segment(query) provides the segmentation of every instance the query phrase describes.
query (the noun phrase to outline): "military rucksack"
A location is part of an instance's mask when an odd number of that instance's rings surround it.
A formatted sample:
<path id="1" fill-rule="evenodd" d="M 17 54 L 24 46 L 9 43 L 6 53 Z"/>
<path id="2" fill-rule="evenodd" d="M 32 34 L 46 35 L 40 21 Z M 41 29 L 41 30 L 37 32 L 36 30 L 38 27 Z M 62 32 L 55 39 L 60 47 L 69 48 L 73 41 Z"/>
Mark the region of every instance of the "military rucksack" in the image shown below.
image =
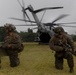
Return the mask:
<path id="1" fill-rule="evenodd" d="M 21 45 L 18 49 L 18 51 L 19 53 L 23 51 L 24 47 L 24 45 L 22 43 Z"/>

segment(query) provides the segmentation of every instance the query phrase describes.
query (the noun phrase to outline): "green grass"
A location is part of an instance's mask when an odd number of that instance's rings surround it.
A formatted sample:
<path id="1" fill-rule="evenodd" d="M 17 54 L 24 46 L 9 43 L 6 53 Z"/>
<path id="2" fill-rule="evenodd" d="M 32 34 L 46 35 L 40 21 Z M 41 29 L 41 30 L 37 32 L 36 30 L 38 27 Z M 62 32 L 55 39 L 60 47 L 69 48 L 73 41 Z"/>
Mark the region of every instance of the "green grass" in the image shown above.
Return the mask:
<path id="1" fill-rule="evenodd" d="M 74 57 L 75 67 L 74 66 L 75 72 L 71 74 L 69 72 L 69 68 L 67 64 L 67 62 L 68 61 L 64 60 L 64 69 L 62 70 L 56 70 L 54 66 L 54 52 L 53 54 L 51 50 L 50 50 L 48 45 L 39 45 L 36 43 L 25 43 L 25 47 L 24 51 L 20 54 L 19 55 L 21 63 L 18 67 L 13 68 L 9 66 L 9 58 L 7 57 L 2 57 L 2 65 L 1 63 L 2 68 L 0 70 L 0 75 L 76 75 L 76 57 Z"/>

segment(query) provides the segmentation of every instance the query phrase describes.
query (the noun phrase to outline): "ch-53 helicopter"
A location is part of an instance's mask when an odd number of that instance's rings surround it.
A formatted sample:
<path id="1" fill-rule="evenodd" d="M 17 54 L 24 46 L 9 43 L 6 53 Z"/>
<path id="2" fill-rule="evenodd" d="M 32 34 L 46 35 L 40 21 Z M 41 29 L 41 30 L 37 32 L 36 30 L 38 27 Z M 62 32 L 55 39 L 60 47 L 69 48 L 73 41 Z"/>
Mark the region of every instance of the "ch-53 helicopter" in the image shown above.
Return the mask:
<path id="1" fill-rule="evenodd" d="M 40 21 L 39 18 L 37 17 L 37 13 L 41 12 L 41 11 L 45 11 L 50 9 L 60 9 L 64 7 L 47 7 L 47 8 L 41 8 L 41 9 L 34 10 L 34 8 L 32 7 L 32 5 L 30 5 L 26 8 L 24 7 L 24 1 L 22 0 L 22 3 L 23 5 L 21 5 L 20 1 L 18 0 L 19 3 L 22 9 L 23 15 L 24 18 L 23 19 L 19 19 L 19 18 L 13 18 L 12 16 L 11 19 L 14 19 L 14 20 L 25 21 L 25 22 L 30 22 L 31 24 L 30 25 L 16 25 L 16 26 L 38 26 L 36 28 L 33 29 L 39 29 L 37 30 L 37 36 L 36 38 L 35 41 L 39 41 L 39 43 L 43 43 L 45 44 L 48 43 L 50 39 L 53 36 L 54 33 L 52 29 L 54 28 L 55 26 L 75 27 L 75 26 L 66 26 L 62 24 L 76 24 L 76 22 L 71 22 L 71 23 L 55 23 L 57 21 L 68 16 L 68 14 L 63 14 L 59 16 L 54 21 L 48 23 L 43 23 L 41 22 L 44 15 L 44 13 Z M 29 17 L 27 13 L 27 10 L 32 13 L 31 13 L 35 21 L 33 21 Z M 28 18 L 26 19 L 26 17 Z M 44 12 L 45 13 L 45 12 Z M 28 20 L 27 20 L 28 19 Z"/>

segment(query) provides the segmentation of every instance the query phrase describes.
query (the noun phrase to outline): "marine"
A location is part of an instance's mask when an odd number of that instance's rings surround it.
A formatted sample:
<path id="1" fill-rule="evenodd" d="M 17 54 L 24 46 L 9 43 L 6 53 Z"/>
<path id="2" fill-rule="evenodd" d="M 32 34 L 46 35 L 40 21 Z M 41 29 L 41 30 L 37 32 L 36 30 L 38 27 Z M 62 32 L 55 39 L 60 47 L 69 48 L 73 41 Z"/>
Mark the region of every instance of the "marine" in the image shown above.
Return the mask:
<path id="1" fill-rule="evenodd" d="M 3 44 L 0 46 L 1 52 L 2 50 L 2 55 L 4 56 L 5 55 L 9 56 L 10 64 L 11 67 L 15 67 L 19 65 L 20 64 L 20 60 L 18 56 L 18 53 L 22 51 L 24 47 L 22 43 L 21 37 L 17 34 L 16 29 L 16 27 L 12 24 L 8 24 L 8 23 L 4 25 L 4 28 L 6 32 L 6 36 L 5 36 Z M 5 53 L 5 54 L 4 55 L 4 53 Z"/>
<path id="2" fill-rule="evenodd" d="M 74 62 L 73 55 L 69 52 L 66 51 L 63 45 L 67 44 L 71 46 L 71 50 L 74 51 L 75 51 L 74 47 L 74 43 L 72 39 L 69 35 L 69 34 L 66 33 L 62 27 L 57 27 L 53 30 L 55 34 L 54 35 L 50 40 L 49 42 L 49 46 L 51 50 L 55 51 L 55 56 L 54 54 L 55 58 L 55 68 L 59 70 L 62 70 L 63 69 L 63 65 L 64 59 L 66 59 L 70 70 L 69 71 L 70 73 L 74 72 Z"/>

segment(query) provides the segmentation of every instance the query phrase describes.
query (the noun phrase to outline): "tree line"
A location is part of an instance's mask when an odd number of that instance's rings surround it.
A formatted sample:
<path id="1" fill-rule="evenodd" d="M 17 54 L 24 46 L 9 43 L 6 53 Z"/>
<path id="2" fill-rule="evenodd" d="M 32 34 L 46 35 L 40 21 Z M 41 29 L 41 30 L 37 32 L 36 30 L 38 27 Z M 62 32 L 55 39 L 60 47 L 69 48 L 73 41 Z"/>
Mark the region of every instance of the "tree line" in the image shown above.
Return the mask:
<path id="1" fill-rule="evenodd" d="M 32 31 L 29 27 L 28 30 L 28 32 L 21 31 L 19 32 L 15 31 L 21 36 L 23 42 L 34 42 L 35 38 L 37 34 L 38 33 L 33 32 L 33 29 Z M 0 27 L 0 42 L 3 42 L 4 40 L 5 35 L 6 35 L 5 31 L 3 27 Z"/>
<path id="2" fill-rule="evenodd" d="M 33 32 L 33 29 L 32 31 L 29 27 L 27 32 L 23 31 L 18 32 L 16 31 L 21 37 L 23 42 L 34 42 L 35 38 L 36 36 L 37 38 L 37 33 Z M 0 42 L 2 42 L 3 41 L 6 34 L 4 28 L 2 27 L 0 27 Z M 76 35 L 72 34 L 73 35 L 70 35 L 75 42 L 76 40 Z"/>
<path id="3" fill-rule="evenodd" d="M 28 30 L 28 32 L 21 31 L 19 34 L 21 37 L 24 43 L 25 42 L 34 42 L 35 38 L 37 35 L 37 33 L 33 32 L 33 29 L 32 31 L 29 27 Z"/>

